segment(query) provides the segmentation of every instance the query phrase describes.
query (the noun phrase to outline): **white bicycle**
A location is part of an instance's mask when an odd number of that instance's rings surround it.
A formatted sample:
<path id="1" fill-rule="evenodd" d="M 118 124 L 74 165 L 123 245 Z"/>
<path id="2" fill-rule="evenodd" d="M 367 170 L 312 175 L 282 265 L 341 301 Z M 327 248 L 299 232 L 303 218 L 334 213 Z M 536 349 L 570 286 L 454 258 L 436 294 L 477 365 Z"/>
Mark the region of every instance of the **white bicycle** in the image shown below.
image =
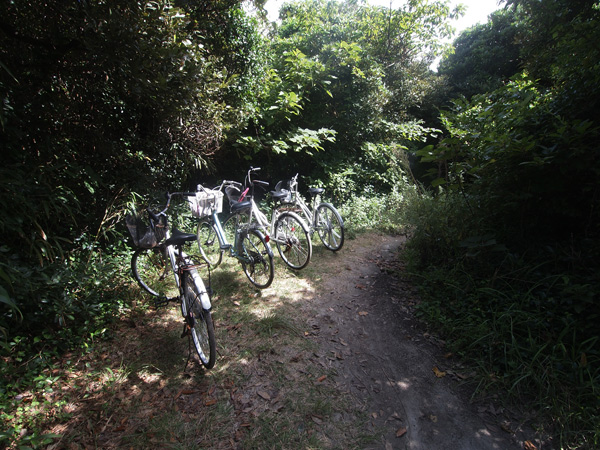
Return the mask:
<path id="1" fill-rule="evenodd" d="M 340 250 L 344 243 L 344 225 L 343 220 L 340 214 L 332 204 L 320 201 L 320 195 L 324 192 L 324 188 L 309 188 L 308 192 L 311 197 L 310 205 L 308 205 L 298 191 L 297 173 L 292 179 L 278 182 L 275 188 L 275 192 L 279 192 L 278 197 L 281 203 L 278 207 L 279 213 L 288 212 L 294 212 L 305 218 L 306 222 L 309 226 L 309 232 L 311 237 L 316 232 L 324 245 L 328 249 L 335 252 Z"/>
<path id="2" fill-rule="evenodd" d="M 243 227 L 253 227 L 261 229 L 269 242 L 274 242 L 283 261 L 292 269 L 299 270 L 307 266 L 312 256 L 312 245 L 309 228 L 301 217 L 291 211 L 283 211 L 273 208 L 270 220 L 259 208 L 255 200 L 254 191 L 256 186 L 268 186 L 267 182 L 252 179 L 252 174 L 261 169 L 251 167 L 246 176 L 245 185 L 235 182 L 228 181 L 225 191 L 230 203 L 232 214 L 225 222 L 224 228 L 228 238 L 234 235 L 235 231 Z M 282 194 L 273 192 L 271 194 L 275 202 L 279 201 Z"/>

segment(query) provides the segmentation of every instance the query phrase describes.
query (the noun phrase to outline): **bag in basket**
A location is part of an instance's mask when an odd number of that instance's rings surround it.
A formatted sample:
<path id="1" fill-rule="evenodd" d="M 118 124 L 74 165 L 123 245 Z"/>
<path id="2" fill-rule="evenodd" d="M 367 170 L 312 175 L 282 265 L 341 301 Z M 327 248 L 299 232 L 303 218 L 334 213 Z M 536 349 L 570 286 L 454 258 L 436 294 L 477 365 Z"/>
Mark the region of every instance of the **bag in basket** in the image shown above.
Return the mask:
<path id="1" fill-rule="evenodd" d="M 146 223 L 141 217 L 136 214 L 130 214 L 126 216 L 126 225 L 131 235 L 135 247 L 142 248 L 152 248 L 158 246 L 161 240 L 165 239 L 166 223 L 166 218 L 160 215 L 158 223 L 154 223 L 150 219 L 150 224 Z"/>

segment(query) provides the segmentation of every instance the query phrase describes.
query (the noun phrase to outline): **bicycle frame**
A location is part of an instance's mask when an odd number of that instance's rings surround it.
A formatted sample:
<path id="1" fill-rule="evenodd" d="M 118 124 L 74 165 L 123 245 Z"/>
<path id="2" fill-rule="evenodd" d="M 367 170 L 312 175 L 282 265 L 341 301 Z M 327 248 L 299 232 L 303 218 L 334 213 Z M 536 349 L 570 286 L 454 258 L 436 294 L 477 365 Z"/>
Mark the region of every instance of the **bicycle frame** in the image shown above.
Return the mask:
<path id="1" fill-rule="evenodd" d="M 258 168 L 251 168 L 248 173 L 246 180 L 248 185 L 244 191 L 240 195 L 239 201 L 246 199 L 248 192 L 250 192 L 249 199 L 251 206 L 248 223 L 248 226 L 253 226 L 253 216 L 257 222 L 254 225 L 263 230 L 267 239 L 280 244 L 286 244 L 285 238 L 279 240 L 276 236 L 275 229 L 275 224 L 279 215 L 277 208 L 272 209 L 271 222 L 268 218 L 259 208 L 254 199 L 254 189 L 255 183 L 265 183 L 258 181 L 253 181 L 250 174 L 254 171 L 261 170 Z"/>
<path id="2" fill-rule="evenodd" d="M 301 211 L 309 221 L 308 225 L 310 229 L 311 235 L 315 230 L 315 222 L 316 208 L 319 203 L 317 200 L 318 195 L 315 195 L 312 200 L 312 211 L 299 193 L 297 188 L 298 186 L 297 180 L 298 174 L 296 174 L 290 181 L 290 192 L 292 196 L 293 204 L 301 209 Z"/>
<path id="3" fill-rule="evenodd" d="M 181 276 L 184 271 L 188 270 L 194 281 L 204 286 L 204 283 L 195 267 L 196 265 L 191 262 L 188 255 L 183 251 L 182 246 L 176 246 L 170 245 L 168 246 L 164 246 L 164 250 L 169 258 L 170 266 L 172 272 L 179 290 L 180 296 L 184 294 L 186 286 L 185 283 L 187 278 Z M 201 293 L 200 301 L 204 310 L 211 310 L 212 306 L 206 291 Z M 167 231 L 166 239 L 170 238 Z"/>
<path id="4" fill-rule="evenodd" d="M 240 250 L 240 245 L 242 241 L 243 232 L 248 232 L 252 226 L 251 221 L 241 229 L 236 230 L 233 244 L 229 242 L 227 238 L 220 220 L 218 211 L 214 210 L 210 216 L 209 216 L 214 226 L 220 248 L 223 250 L 228 251 L 229 256 L 233 257 L 244 263 L 248 263 L 252 262 L 248 255 L 244 255 Z M 225 186 L 232 186 L 236 187 L 240 184 L 233 181 L 223 180 L 220 186 L 216 187 L 214 190 L 222 191 Z M 259 211 L 252 198 L 252 202 L 251 215 L 253 211 L 257 214 L 261 215 L 266 221 L 266 216 Z M 266 242 L 270 241 L 267 234 L 265 237 Z M 244 196 L 248 193 L 247 188 L 243 195 Z M 199 185 L 199 187 L 204 188 Z M 272 253 L 270 255 L 272 258 Z"/>

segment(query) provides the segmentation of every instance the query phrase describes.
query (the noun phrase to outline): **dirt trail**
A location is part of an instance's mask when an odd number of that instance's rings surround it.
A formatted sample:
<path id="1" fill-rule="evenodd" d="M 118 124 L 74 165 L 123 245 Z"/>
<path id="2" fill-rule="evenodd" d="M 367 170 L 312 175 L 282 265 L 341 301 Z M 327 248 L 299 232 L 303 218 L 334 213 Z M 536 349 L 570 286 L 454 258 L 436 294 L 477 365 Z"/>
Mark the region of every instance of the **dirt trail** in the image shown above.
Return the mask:
<path id="1" fill-rule="evenodd" d="M 349 241 L 340 253 L 327 258 L 323 287 L 318 295 L 307 304 L 309 323 L 315 331 L 314 338 L 321 348 L 322 362 L 335 369 L 337 376 L 335 380 L 340 390 L 351 395 L 360 409 L 368 413 L 373 433 L 378 435 L 378 444 L 368 447 L 374 449 L 453 450 L 522 449 L 526 438 L 508 411 L 488 403 L 470 404 L 468 394 L 459 381 L 464 376 L 452 368 L 452 362 L 444 356 L 443 345 L 425 332 L 411 312 L 417 297 L 410 286 L 391 274 L 391 265 L 396 264 L 396 255 L 405 240 L 400 237 L 370 235 Z"/>

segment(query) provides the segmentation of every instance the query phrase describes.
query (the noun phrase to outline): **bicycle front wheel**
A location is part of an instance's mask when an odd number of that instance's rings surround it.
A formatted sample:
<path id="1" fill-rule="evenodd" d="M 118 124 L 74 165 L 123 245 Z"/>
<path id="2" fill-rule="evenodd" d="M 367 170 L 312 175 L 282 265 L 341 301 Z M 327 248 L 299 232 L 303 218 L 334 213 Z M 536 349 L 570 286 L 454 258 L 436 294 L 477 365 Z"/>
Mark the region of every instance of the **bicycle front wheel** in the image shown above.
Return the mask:
<path id="1" fill-rule="evenodd" d="M 221 250 L 219 241 L 214 227 L 211 221 L 204 220 L 198 225 L 197 234 L 197 238 L 199 249 L 203 259 L 210 265 L 216 267 L 222 262 L 223 251 Z"/>
<path id="2" fill-rule="evenodd" d="M 176 298 L 179 294 L 179 289 L 174 275 L 170 269 L 170 264 L 164 247 L 157 247 L 149 249 L 139 249 L 135 251 L 131 261 L 131 267 L 133 276 L 141 287 L 150 294 L 156 297 Z"/>
<path id="3" fill-rule="evenodd" d="M 342 218 L 338 211 L 329 203 L 321 203 L 317 208 L 315 216 L 315 228 L 321 240 L 327 249 L 334 251 L 338 251 L 342 248 L 344 241 L 344 227 Z"/>
<path id="4" fill-rule="evenodd" d="M 252 229 L 244 233 L 240 253 L 238 256 L 241 260 L 243 269 L 246 275 L 252 284 L 261 289 L 269 287 L 274 279 L 273 254 L 265 239 L 262 234 L 256 230 Z"/>
<path id="5" fill-rule="evenodd" d="M 277 217 L 274 226 L 274 235 L 272 238 L 275 242 L 282 260 L 291 268 L 298 270 L 304 268 L 309 263 L 312 253 L 312 244 L 309 232 L 306 226 L 300 217 L 294 213 L 288 212 L 284 212 Z"/>
<path id="6" fill-rule="evenodd" d="M 182 310 L 186 323 L 189 327 L 192 339 L 197 353 L 202 364 L 205 368 L 210 369 L 214 366 L 216 358 L 216 343 L 214 330 L 214 326 L 210 310 L 204 309 L 201 301 L 203 295 L 208 295 L 203 283 L 200 279 L 196 279 L 188 272 L 186 272 L 185 286 L 184 295 L 182 301 Z"/>

